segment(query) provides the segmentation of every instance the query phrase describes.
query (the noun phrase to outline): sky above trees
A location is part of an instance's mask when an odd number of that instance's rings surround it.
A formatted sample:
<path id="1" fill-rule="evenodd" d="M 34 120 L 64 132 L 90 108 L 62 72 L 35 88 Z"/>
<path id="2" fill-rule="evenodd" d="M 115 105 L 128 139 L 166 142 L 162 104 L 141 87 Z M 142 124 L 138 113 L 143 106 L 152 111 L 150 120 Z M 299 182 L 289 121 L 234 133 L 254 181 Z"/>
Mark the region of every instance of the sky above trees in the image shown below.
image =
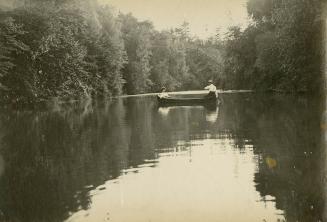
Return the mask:
<path id="1" fill-rule="evenodd" d="M 156 29 L 161 30 L 179 26 L 181 24 L 185 21 L 190 22 L 190 31 L 192 35 L 195 35 L 201 38 L 206 38 L 214 34 L 217 28 L 220 28 L 220 32 L 224 33 L 228 26 L 239 25 L 245 27 L 248 21 L 246 7 L 246 0 L 97 0 L 102 4 L 108 4 L 113 6 L 119 12 L 127 13 L 131 12 L 136 17 L 141 20 L 148 20 L 152 21 Z"/>

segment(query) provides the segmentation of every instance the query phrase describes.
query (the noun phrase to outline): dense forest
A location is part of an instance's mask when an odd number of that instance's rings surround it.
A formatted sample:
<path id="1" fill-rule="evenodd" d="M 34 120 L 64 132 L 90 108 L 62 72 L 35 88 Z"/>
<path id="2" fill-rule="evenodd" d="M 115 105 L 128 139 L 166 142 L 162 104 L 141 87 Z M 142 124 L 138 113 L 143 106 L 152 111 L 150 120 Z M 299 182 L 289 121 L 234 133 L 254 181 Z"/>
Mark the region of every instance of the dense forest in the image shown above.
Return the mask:
<path id="1" fill-rule="evenodd" d="M 250 23 L 245 29 L 240 27 L 230 27 L 224 36 L 220 33 L 205 40 L 191 36 L 187 22 L 169 30 L 157 31 L 150 21 L 140 21 L 130 14 L 115 13 L 109 6 L 101 6 L 91 0 L 17 0 L 9 5 L 3 5 L 0 11 L 0 101 L 10 103 L 32 103 L 52 98 L 69 99 L 107 97 L 125 94 L 134 94 L 158 91 L 164 85 L 170 90 L 179 90 L 202 89 L 209 78 L 214 80 L 218 87 L 224 89 L 248 89 L 316 93 L 321 86 L 323 22 L 322 0 L 248 0 L 247 7 Z"/>
<path id="2" fill-rule="evenodd" d="M 228 34 L 228 38 L 225 47 L 225 59 L 226 63 L 225 70 L 225 81 L 228 87 L 237 88 L 250 88 L 254 89 L 299 92 L 316 92 L 321 88 L 322 80 L 322 75 L 321 73 L 324 49 L 322 46 L 323 36 L 323 0 L 249 0 L 247 4 L 248 15 L 252 18 L 252 22 L 245 30 L 241 31 L 239 27 L 231 27 Z"/>

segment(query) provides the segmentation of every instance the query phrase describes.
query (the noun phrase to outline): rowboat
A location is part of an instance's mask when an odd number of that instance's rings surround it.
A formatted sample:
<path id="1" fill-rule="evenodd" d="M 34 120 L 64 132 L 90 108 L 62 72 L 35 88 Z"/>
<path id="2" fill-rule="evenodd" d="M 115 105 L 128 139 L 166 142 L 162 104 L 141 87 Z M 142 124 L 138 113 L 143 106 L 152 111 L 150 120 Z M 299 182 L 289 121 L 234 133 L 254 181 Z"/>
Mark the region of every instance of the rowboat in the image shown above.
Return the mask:
<path id="1" fill-rule="evenodd" d="M 210 98 L 178 98 L 174 97 L 164 98 L 157 97 L 157 98 L 159 105 L 163 106 L 176 105 L 213 105 L 217 104 L 217 98 L 214 97 Z"/>

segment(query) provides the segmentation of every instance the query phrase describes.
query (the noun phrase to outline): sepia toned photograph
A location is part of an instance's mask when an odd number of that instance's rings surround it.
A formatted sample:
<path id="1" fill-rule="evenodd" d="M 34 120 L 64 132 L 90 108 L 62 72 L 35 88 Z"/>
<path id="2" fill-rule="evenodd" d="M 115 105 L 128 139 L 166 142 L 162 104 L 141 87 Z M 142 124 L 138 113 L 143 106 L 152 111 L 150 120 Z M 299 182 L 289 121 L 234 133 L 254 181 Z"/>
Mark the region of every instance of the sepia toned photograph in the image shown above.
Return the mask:
<path id="1" fill-rule="evenodd" d="M 327 0 L 0 0 L 0 222 L 327 222 L 327 61 Z"/>

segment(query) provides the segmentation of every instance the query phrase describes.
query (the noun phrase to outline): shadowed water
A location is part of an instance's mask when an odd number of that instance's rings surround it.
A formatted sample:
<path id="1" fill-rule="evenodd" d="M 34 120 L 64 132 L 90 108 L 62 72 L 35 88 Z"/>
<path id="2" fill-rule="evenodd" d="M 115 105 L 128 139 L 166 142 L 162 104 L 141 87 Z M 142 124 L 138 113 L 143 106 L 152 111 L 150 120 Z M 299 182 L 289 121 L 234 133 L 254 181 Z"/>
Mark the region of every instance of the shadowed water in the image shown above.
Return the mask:
<path id="1" fill-rule="evenodd" d="M 325 148 L 323 142 L 323 131 L 327 129 L 326 124 L 322 120 L 321 100 L 313 98 L 243 93 L 222 96 L 222 104 L 217 108 L 197 106 L 187 107 L 158 107 L 154 96 L 117 99 L 106 103 L 83 104 L 72 106 L 54 108 L 50 111 L 22 111 L 0 110 L 0 221 L 20 222 L 91 221 L 143 222 L 204 221 L 324 221 L 325 188 Z"/>

